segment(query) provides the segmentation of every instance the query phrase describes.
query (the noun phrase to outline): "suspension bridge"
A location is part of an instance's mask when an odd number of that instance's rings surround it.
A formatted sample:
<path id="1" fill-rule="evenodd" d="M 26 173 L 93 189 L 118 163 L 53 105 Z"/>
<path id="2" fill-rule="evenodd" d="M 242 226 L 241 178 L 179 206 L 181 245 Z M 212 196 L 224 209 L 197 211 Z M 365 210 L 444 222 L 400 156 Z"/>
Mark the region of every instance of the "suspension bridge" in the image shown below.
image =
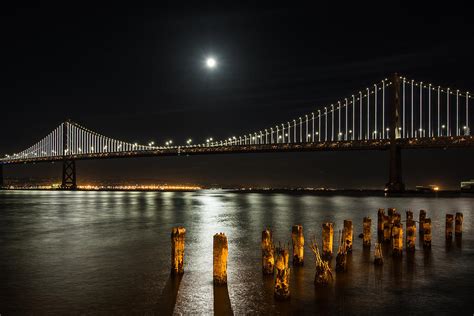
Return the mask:
<path id="1" fill-rule="evenodd" d="M 211 138 L 197 144 L 173 145 L 170 141 L 164 146 L 155 146 L 152 142 L 146 145 L 118 140 L 100 134 L 70 120 L 64 122 L 35 144 L 20 152 L 4 155 L 0 160 L 0 187 L 4 187 L 3 178 L 3 167 L 8 165 L 47 162 L 61 162 L 63 167 L 61 188 L 66 189 L 77 189 L 76 160 L 188 155 L 312 151 L 379 150 L 389 151 L 389 179 L 385 188 L 390 191 L 403 191 L 405 187 L 402 178 L 401 149 L 469 147 L 474 146 L 474 139 L 471 135 L 472 118 L 474 110 L 469 103 L 473 97 L 467 92 L 418 81 L 394 74 L 389 78 L 380 81 L 367 88 L 331 104 L 318 107 L 315 111 L 291 120 L 248 133 L 215 140 Z"/>

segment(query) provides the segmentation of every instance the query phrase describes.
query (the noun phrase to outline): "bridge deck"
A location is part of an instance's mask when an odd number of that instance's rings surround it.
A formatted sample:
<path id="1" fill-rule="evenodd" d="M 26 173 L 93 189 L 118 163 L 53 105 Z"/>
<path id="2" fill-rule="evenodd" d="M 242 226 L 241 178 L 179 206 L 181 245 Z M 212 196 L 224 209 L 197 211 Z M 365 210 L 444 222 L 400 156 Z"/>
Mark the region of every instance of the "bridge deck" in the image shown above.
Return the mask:
<path id="1" fill-rule="evenodd" d="M 178 147 L 160 149 L 106 153 L 96 153 L 73 155 L 65 156 L 69 159 L 78 160 L 110 159 L 117 158 L 151 157 L 160 156 L 199 155 L 224 154 L 263 153 L 290 152 L 325 151 L 373 150 L 387 150 L 390 146 L 390 140 L 383 139 L 373 140 L 337 141 L 325 142 L 303 143 L 264 144 L 260 145 L 243 145 L 200 147 L 188 147 L 184 146 Z M 397 139 L 396 141 L 399 146 L 404 149 L 433 148 L 474 147 L 474 136 L 454 136 L 452 137 L 420 138 L 412 139 Z M 64 156 L 56 156 L 54 157 L 29 158 L 21 159 L 1 159 L 0 163 L 5 165 L 33 163 L 62 161 Z"/>

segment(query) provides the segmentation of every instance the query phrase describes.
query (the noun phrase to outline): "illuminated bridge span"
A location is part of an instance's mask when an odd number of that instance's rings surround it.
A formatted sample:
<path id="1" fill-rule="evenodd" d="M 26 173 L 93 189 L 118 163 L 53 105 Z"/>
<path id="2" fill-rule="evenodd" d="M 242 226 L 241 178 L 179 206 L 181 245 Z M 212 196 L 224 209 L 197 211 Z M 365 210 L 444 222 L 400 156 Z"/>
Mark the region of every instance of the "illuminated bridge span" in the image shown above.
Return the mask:
<path id="1" fill-rule="evenodd" d="M 253 132 L 218 140 L 209 139 L 199 144 L 193 144 L 189 141 L 183 145 L 173 145 L 170 141 L 164 146 L 155 146 L 152 142 L 145 145 L 117 140 L 100 134 L 69 120 L 61 124 L 49 134 L 30 147 L 20 152 L 5 155 L 0 161 L 0 186 L 3 186 L 3 166 L 13 164 L 62 161 L 63 167 L 62 188 L 67 189 L 76 189 L 76 160 L 142 157 L 156 156 L 240 153 L 347 150 L 389 150 L 390 156 L 388 190 L 399 191 L 404 190 L 401 174 L 401 148 L 441 148 L 474 146 L 474 141 L 470 128 L 473 123 L 473 111 L 469 102 L 473 98 L 469 93 L 409 79 L 394 74 L 390 79 L 381 80 L 369 87 L 332 104 L 319 107 L 313 112 L 291 120 Z"/>

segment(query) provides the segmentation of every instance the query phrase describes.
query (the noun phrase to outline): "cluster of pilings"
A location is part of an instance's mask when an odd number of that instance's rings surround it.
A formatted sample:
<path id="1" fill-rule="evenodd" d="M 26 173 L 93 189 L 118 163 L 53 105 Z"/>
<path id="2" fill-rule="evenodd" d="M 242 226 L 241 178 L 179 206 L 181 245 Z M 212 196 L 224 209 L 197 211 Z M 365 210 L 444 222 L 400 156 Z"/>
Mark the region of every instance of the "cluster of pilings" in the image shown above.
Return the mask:
<path id="1" fill-rule="evenodd" d="M 377 230 L 378 240 L 375 244 L 374 264 L 382 265 L 384 261 L 382 250 L 382 244 L 390 245 L 392 256 L 397 257 L 402 256 L 404 247 L 408 253 L 414 253 L 417 234 L 416 222 L 412 210 L 406 210 L 406 237 L 404 241 L 404 228 L 401 215 L 395 208 L 388 208 L 386 215 L 384 209 L 378 209 Z M 262 264 L 262 272 L 266 275 L 274 275 L 274 297 L 283 300 L 290 298 L 290 250 L 289 244 L 285 246 L 275 246 L 273 239 L 273 232 L 269 229 L 264 229 L 261 236 Z M 321 253 L 313 236 L 309 246 L 314 255 L 316 271 L 314 282 L 316 286 L 326 286 L 332 281 L 333 277 L 330 263 L 333 257 L 334 229 L 334 223 L 326 222 L 322 224 L 322 249 Z M 216 286 L 227 284 L 227 268 L 228 246 L 227 236 L 223 233 L 218 233 L 213 236 L 213 281 Z M 351 220 L 344 220 L 343 229 L 338 232 L 338 248 L 336 258 L 336 272 L 347 272 L 347 256 L 351 254 L 353 249 L 353 225 Z M 174 227 L 171 232 L 171 275 L 180 275 L 184 273 L 185 227 Z M 302 225 L 294 225 L 291 230 L 292 252 L 292 260 L 293 266 L 303 266 L 305 240 Z M 454 235 L 458 238 L 462 237 L 463 214 L 458 212 L 454 214 L 446 214 L 445 236 L 447 241 L 451 241 Z M 420 237 L 423 241 L 423 248 L 428 251 L 431 247 L 432 232 L 430 219 L 425 210 L 420 210 L 418 222 Z M 361 237 L 363 241 L 363 247 L 366 249 L 371 247 L 371 225 L 372 221 L 370 217 L 363 217 Z"/>

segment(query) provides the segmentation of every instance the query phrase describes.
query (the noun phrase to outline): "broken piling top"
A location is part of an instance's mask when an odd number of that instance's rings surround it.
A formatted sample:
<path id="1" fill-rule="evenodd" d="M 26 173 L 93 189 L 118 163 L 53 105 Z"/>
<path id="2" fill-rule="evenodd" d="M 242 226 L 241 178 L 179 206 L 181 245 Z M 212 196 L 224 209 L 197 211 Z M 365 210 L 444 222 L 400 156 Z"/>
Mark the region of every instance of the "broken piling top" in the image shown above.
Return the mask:
<path id="1" fill-rule="evenodd" d="M 342 232 L 343 236 L 343 241 L 345 245 L 345 249 L 347 253 L 351 253 L 352 252 L 353 238 L 353 228 L 352 221 L 350 220 L 344 220 L 344 228 Z"/>
<path id="2" fill-rule="evenodd" d="M 173 227 L 171 231 L 171 274 L 180 274 L 184 273 L 184 258 L 185 238 L 186 228 L 179 226 L 181 227 Z"/>
<path id="3" fill-rule="evenodd" d="M 445 236 L 447 240 L 451 240 L 453 235 L 453 230 L 454 218 L 453 214 L 446 214 L 446 221 Z"/>
<path id="4" fill-rule="evenodd" d="M 322 224 L 322 254 L 323 258 L 327 259 L 332 257 L 333 253 L 333 248 L 334 228 L 334 224 L 330 222 L 327 222 Z"/>
<path id="5" fill-rule="evenodd" d="M 310 247 L 313 252 L 315 256 L 315 260 L 316 270 L 315 279 L 314 281 L 315 285 L 328 285 L 332 279 L 332 273 L 328 263 L 328 261 L 323 260 L 316 242 L 316 241 L 314 237 L 313 238 L 310 242 Z"/>
<path id="6" fill-rule="evenodd" d="M 268 229 L 267 229 L 263 231 L 262 232 L 262 269 L 264 274 L 273 274 L 275 260 L 274 259 L 274 248 L 272 235 L 272 231 Z"/>
<path id="7" fill-rule="evenodd" d="M 455 235 L 459 237 L 460 236 L 462 236 L 463 220 L 463 213 L 457 212 L 455 216 Z"/>
<path id="8" fill-rule="evenodd" d="M 227 267 L 228 247 L 227 236 L 223 233 L 218 233 L 213 236 L 213 277 L 214 283 L 218 285 L 227 283 Z"/>
<path id="9" fill-rule="evenodd" d="M 412 211 L 411 210 L 407 210 L 406 213 L 406 217 L 407 221 L 409 220 L 413 220 L 414 216 Z"/>
<path id="10" fill-rule="evenodd" d="M 294 225 L 292 228 L 292 234 L 293 256 L 293 264 L 296 265 L 303 265 L 304 261 L 304 240 L 303 227 L 300 225 Z"/>
<path id="11" fill-rule="evenodd" d="M 284 248 L 278 247 L 275 251 L 276 255 L 275 268 L 275 275 L 274 294 L 277 299 L 286 299 L 290 297 L 290 291 L 289 287 L 290 281 L 289 255 L 288 250 Z"/>
<path id="12" fill-rule="evenodd" d="M 363 246 L 365 246 L 366 247 L 371 245 L 371 218 L 369 217 L 364 217 L 363 222 Z"/>

